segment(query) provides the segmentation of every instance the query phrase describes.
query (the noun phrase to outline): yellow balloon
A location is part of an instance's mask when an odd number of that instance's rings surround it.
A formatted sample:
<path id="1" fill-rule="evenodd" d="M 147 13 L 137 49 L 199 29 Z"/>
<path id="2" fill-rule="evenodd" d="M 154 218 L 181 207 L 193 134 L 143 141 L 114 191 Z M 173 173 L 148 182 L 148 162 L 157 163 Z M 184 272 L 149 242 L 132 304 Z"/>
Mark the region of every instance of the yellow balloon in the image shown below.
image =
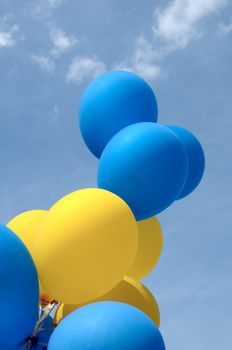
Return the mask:
<path id="1" fill-rule="evenodd" d="M 18 215 L 12 219 L 7 223 L 7 225 L 12 231 L 16 233 L 18 237 L 22 240 L 28 249 L 33 258 L 34 254 L 37 237 L 40 226 L 42 223 L 47 214 L 47 210 L 31 210 L 22 213 Z"/>
<path id="2" fill-rule="evenodd" d="M 139 242 L 136 257 L 132 266 L 129 272 L 127 275 L 139 280 L 145 277 L 154 267 L 157 263 L 160 257 L 162 250 L 163 244 L 163 240 L 161 227 L 156 217 L 151 218 L 137 222 L 139 231 Z"/>
<path id="3" fill-rule="evenodd" d="M 36 249 L 36 263 L 43 286 L 58 301 L 69 304 L 85 303 L 104 294 L 114 287 L 128 272 L 136 255 L 138 242 L 138 230 L 136 221 L 128 205 L 119 197 L 109 191 L 95 188 L 72 192 L 60 200 L 50 209 L 41 229 Z"/>
<path id="4" fill-rule="evenodd" d="M 148 289 L 139 282 L 129 277 L 125 277 L 118 285 L 106 294 L 94 300 L 95 301 L 117 301 L 126 303 L 136 307 L 145 313 L 153 320 L 155 324 L 159 327 L 160 323 L 160 314 L 159 310 L 158 305 L 154 297 Z M 62 319 L 70 313 L 78 308 L 84 305 L 75 305 L 61 304 L 57 309 L 54 318 L 54 324 L 57 325 L 60 321 Z"/>
<path id="5" fill-rule="evenodd" d="M 12 219 L 6 225 L 21 239 L 28 249 L 34 261 L 36 243 L 38 236 L 39 229 L 45 218 L 47 214 L 47 210 L 32 210 L 21 213 Z M 42 298 L 49 298 L 41 283 L 39 282 L 40 294 Z"/>

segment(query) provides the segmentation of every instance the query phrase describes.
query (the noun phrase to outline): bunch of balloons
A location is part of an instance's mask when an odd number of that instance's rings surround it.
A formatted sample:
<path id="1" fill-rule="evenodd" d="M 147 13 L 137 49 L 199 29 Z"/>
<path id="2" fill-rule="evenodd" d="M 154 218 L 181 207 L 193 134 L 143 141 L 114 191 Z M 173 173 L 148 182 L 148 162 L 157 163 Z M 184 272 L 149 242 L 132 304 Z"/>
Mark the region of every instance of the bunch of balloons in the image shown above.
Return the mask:
<path id="1" fill-rule="evenodd" d="M 164 342 L 159 330 L 160 316 L 158 305 L 153 295 L 140 281 L 154 268 L 160 258 L 163 242 L 161 226 L 155 216 L 172 204 L 176 200 L 181 199 L 191 193 L 199 183 L 204 171 L 204 154 L 200 143 L 192 133 L 178 126 L 163 126 L 157 123 L 158 108 L 155 96 L 149 85 L 137 75 L 124 71 L 113 71 L 100 76 L 89 85 L 83 95 L 80 104 L 79 117 L 81 133 L 87 146 L 94 155 L 100 158 L 98 169 L 98 187 L 74 191 L 59 200 L 48 210 L 32 210 L 16 216 L 6 226 L 0 225 L 0 349 L 15 349 L 82 350 L 165 350 Z M 55 306 L 56 311 L 53 318 L 51 312 Z"/>

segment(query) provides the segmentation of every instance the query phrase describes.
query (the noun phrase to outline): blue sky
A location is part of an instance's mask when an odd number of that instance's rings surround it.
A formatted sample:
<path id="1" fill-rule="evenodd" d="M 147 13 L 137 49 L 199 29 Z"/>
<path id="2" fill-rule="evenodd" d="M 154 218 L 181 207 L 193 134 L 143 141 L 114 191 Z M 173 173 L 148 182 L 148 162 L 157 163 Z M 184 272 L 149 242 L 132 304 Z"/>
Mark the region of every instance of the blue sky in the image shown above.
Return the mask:
<path id="1" fill-rule="evenodd" d="M 161 330 L 169 350 L 185 349 L 194 350 L 229 349 L 231 345 L 232 313 L 232 288 L 231 271 L 232 267 L 231 234 L 232 142 L 231 138 L 232 122 L 231 110 L 232 74 L 231 64 L 232 56 L 232 6 L 230 0 L 178 0 L 168 1 L 110 0 L 86 1 L 64 0 L 1 0 L 0 9 L 0 153 L 1 167 L 0 196 L 0 216 L 3 224 L 20 212 L 37 208 L 49 208 L 58 198 L 78 188 L 96 186 L 96 175 L 97 161 L 84 146 L 77 124 L 78 103 L 85 87 L 94 77 L 107 70 L 118 68 L 133 70 L 146 79 L 155 90 L 159 106 L 159 123 L 178 124 L 190 129 L 200 140 L 206 153 L 206 171 L 202 183 L 192 195 L 176 203 L 159 216 L 163 228 L 165 241 L 163 255 L 155 270 L 145 279 L 145 283 L 154 293 L 161 309 Z"/>

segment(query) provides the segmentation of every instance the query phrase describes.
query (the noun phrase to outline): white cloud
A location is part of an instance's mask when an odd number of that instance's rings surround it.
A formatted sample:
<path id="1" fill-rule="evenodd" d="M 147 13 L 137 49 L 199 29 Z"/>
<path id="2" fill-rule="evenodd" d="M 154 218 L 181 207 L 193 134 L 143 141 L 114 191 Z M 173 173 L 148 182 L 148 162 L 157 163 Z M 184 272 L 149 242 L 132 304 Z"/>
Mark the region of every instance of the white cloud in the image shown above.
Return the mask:
<path id="1" fill-rule="evenodd" d="M 163 71 L 161 62 L 165 57 L 169 55 L 175 50 L 180 49 L 184 49 L 191 41 L 200 37 L 203 35 L 203 20 L 209 16 L 215 14 L 227 4 L 228 0 L 174 0 L 168 2 L 167 5 L 162 8 L 156 8 L 154 12 L 154 20 L 153 25 L 151 28 L 151 38 L 149 39 L 142 35 L 135 40 L 135 47 L 131 57 L 115 66 L 117 68 L 131 70 L 143 76 L 145 79 L 152 80 L 165 76 L 167 74 Z M 226 31 L 232 30 L 232 25 L 222 28 Z"/>
<path id="2" fill-rule="evenodd" d="M 148 80 L 153 80 L 161 76 L 162 72 L 159 63 L 157 62 L 160 56 L 161 55 L 157 52 L 152 44 L 142 36 L 141 36 L 136 39 L 134 52 L 131 58 L 124 62 L 122 62 L 114 66 L 114 69 L 118 69 L 127 70 L 134 72 L 142 76 Z"/>
<path id="3" fill-rule="evenodd" d="M 6 47 L 10 47 L 14 46 L 15 42 L 15 41 L 12 36 L 11 33 L 7 32 L 0 31 L 0 48 Z"/>
<path id="4" fill-rule="evenodd" d="M 228 34 L 232 32 L 232 18 L 229 23 L 220 23 L 218 28 L 219 32 L 219 33 L 224 34 Z"/>
<path id="5" fill-rule="evenodd" d="M 68 0 L 28 0 L 28 1 L 25 6 L 24 13 L 37 19 L 42 19 L 51 17 L 52 14 L 54 10 L 55 10 L 60 6 Z"/>
<path id="6" fill-rule="evenodd" d="M 67 0 L 48 0 L 48 4 L 50 5 L 52 9 L 54 9 L 58 7 L 66 1 Z"/>
<path id="7" fill-rule="evenodd" d="M 170 2 L 165 8 L 155 10 L 153 30 L 155 40 L 156 39 L 160 39 L 166 41 L 166 45 L 168 43 L 170 50 L 178 48 L 184 48 L 191 40 L 200 36 L 201 32 L 199 28 L 201 20 L 213 14 L 217 14 L 217 12 L 227 4 L 227 0 L 175 0 Z"/>
<path id="8" fill-rule="evenodd" d="M 55 68 L 55 63 L 50 57 L 41 55 L 32 55 L 32 60 L 44 71 L 50 73 L 54 72 Z"/>
<path id="9" fill-rule="evenodd" d="M 53 45 L 53 47 L 51 51 L 51 55 L 54 56 L 59 56 L 64 53 L 71 48 L 76 45 L 77 41 L 77 40 L 75 37 L 66 35 L 61 29 L 54 27 L 50 30 L 50 38 Z"/>
<path id="10" fill-rule="evenodd" d="M 204 34 L 205 26 L 205 19 L 213 15 L 217 15 L 220 10 L 227 5 L 229 0 L 169 0 L 165 5 L 154 10 L 154 19 L 153 24 L 150 28 L 150 36 L 141 35 L 134 40 L 134 48 L 130 57 L 124 58 L 116 64 L 108 66 L 100 59 L 96 56 L 77 56 L 72 59 L 70 64 L 67 69 L 66 77 L 66 81 L 80 83 L 84 81 L 93 78 L 106 70 L 113 69 L 123 69 L 135 72 L 142 76 L 146 79 L 152 81 L 156 79 L 168 75 L 164 72 L 162 64 L 163 60 L 175 50 L 183 49 L 193 41 L 200 37 Z M 78 43 L 81 43 L 73 36 L 69 36 L 62 30 L 56 27 L 52 24 L 50 28 L 50 38 L 52 46 L 49 52 L 41 56 L 36 55 L 34 60 L 40 65 L 43 70 L 50 72 L 54 71 L 57 62 L 60 56 L 66 53 Z M 52 10 L 60 5 L 66 0 L 45 0 Z M 232 24 L 221 26 L 221 31 L 228 32 L 232 30 Z"/>
<path id="11" fill-rule="evenodd" d="M 57 61 L 60 57 L 62 55 L 75 46 L 77 42 L 76 38 L 72 36 L 68 36 L 64 31 L 54 26 L 50 29 L 50 38 L 52 45 L 51 49 L 45 54 L 47 55 L 41 54 L 36 54 L 32 55 L 32 58 L 35 63 L 45 72 L 46 72 L 50 73 L 55 71 Z"/>
<path id="12" fill-rule="evenodd" d="M 16 39 L 17 33 L 19 30 L 19 26 L 16 24 L 11 24 L 10 21 L 10 17 L 8 16 L 2 16 L 4 17 L 0 17 L 0 48 L 7 48 L 12 47 L 16 44 L 17 40 Z"/>
<path id="13" fill-rule="evenodd" d="M 59 120 L 60 114 L 60 110 L 58 106 L 56 104 L 54 107 L 53 105 L 52 113 L 53 111 L 52 116 L 52 120 L 55 122 Z"/>
<path id="14" fill-rule="evenodd" d="M 69 82 L 75 82 L 80 84 L 81 83 L 86 80 L 90 80 L 90 79 L 94 78 L 102 73 L 106 70 L 106 67 L 104 63 L 95 56 L 93 57 L 80 57 L 76 56 L 78 57 L 73 58 L 67 72 L 66 77 L 66 81 Z"/>

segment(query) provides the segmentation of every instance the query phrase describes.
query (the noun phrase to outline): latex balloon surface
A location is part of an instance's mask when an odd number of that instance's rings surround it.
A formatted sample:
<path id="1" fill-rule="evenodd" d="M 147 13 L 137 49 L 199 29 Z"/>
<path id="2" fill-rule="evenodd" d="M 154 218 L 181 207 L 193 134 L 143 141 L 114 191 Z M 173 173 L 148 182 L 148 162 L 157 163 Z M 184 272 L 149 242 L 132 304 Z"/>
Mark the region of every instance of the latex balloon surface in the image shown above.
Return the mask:
<path id="1" fill-rule="evenodd" d="M 102 75 L 90 83 L 83 95 L 80 103 L 79 116 L 80 128 L 84 141 L 93 154 L 99 158 L 105 146 L 116 133 L 125 127 L 132 124 L 145 121 L 156 122 L 157 118 L 157 104 L 155 96 L 149 85 L 140 77 L 132 73 L 124 71 L 112 71 Z"/>
<path id="2" fill-rule="evenodd" d="M 36 262 L 42 283 L 49 294 L 53 295 L 55 299 L 68 304 L 84 303 L 94 299 L 104 294 L 118 284 L 130 269 L 137 251 L 138 237 L 138 231 L 135 219 L 130 209 L 124 201 L 114 194 L 104 190 L 94 188 L 76 191 L 66 196 L 59 201 L 50 209 L 41 229 L 36 252 Z"/>
<path id="3" fill-rule="evenodd" d="M 139 309 L 148 315 L 155 323 L 159 328 L 160 322 L 160 315 L 158 305 L 154 297 L 146 287 L 137 281 L 129 277 L 125 277 L 116 287 L 111 290 L 106 294 L 94 301 L 114 301 L 123 302 L 131 305 Z M 55 314 L 54 319 L 55 324 L 57 324 L 66 316 L 75 310 L 84 305 L 75 305 L 61 304 L 58 308 Z"/>
<path id="4" fill-rule="evenodd" d="M 128 275 L 138 280 L 143 278 L 150 273 L 157 263 L 160 257 L 162 251 L 163 243 L 163 239 L 162 230 L 157 218 L 153 217 L 148 219 L 138 222 L 139 234 L 139 241 L 137 253 L 135 259 L 131 268 Z"/>
<path id="5" fill-rule="evenodd" d="M 155 123 L 137 123 L 122 130 L 113 137 L 106 147 L 100 159 L 98 170 L 98 187 L 106 189 L 120 196 L 129 205 L 138 221 L 155 215 L 161 212 L 169 206 L 176 200 L 183 188 L 186 179 L 188 168 L 187 158 L 185 150 L 179 138 L 168 128 Z"/>
<path id="6" fill-rule="evenodd" d="M 8 227 L 21 239 L 28 249 L 33 259 L 35 254 L 35 248 L 37 240 L 40 227 L 47 214 L 47 210 L 31 210 L 22 213 L 13 218 L 7 223 L 7 227 Z M 42 299 L 48 300 L 53 298 L 48 296 L 39 280 L 39 285 L 40 295 Z"/>
<path id="7" fill-rule="evenodd" d="M 38 317 L 39 291 L 37 274 L 35 266 L 31 257 L 27 249 L 21 240 L 8 228 L 1 224 L 0 227 L 0 314 L 0 349 L 3 349 L 9 345 L 19 344 L 27 338 L 33 330 Z"/>
<path id="8" fill-rule="evenodd" d="M 53 322 L 53 318 L 51 316 L 47 316 L 42 325 L 40 330 L 37 335 L 38 339 L 38 344 L 32 349 L 37 350 L 44 350 L 47 345 L 52 334 L 54 330 Z"/>
<path id="9" fill-rule="evenodd" d="M 35 247 L 39 229 L 43 221 L 46 216 L 47 212 L 46 210 L 31 210 L 22 213 L 18 215 L 12 219 L 7 223 L 7 227 L 9 227 L 12 231 L 16 233 L 18 237 L 22 240 L 28 249 L 33 258 L 34 255 Z"/>
<path id="10" fill-rule="evenodd" d="M 81 350 L 133 350 L 165 350 L 165 346 L 161 335 L 154 323 L 147 315 L 140 310 L 128 304 L 117 302 L 96 302 L 84 306 L 73 312 L 63 319 L 53 333 L 49 341 L 48 350 L 72 350 L 76 349 Z"/>
<path id="11" fill-rule="evenodd" d="M 185 197 L 191 193 L 197 186 L 200 182 L 203 176 L 205 167 L 205 158 L 203 149 L 198 139 L 189 131 L 179 126 L 169 125 L 168 127 L 179 137 L 184 147 L 187 154 L 188 162 L 188 172 L 184 187 L 179 195 L 177 199 L 181 199 Z"/>

